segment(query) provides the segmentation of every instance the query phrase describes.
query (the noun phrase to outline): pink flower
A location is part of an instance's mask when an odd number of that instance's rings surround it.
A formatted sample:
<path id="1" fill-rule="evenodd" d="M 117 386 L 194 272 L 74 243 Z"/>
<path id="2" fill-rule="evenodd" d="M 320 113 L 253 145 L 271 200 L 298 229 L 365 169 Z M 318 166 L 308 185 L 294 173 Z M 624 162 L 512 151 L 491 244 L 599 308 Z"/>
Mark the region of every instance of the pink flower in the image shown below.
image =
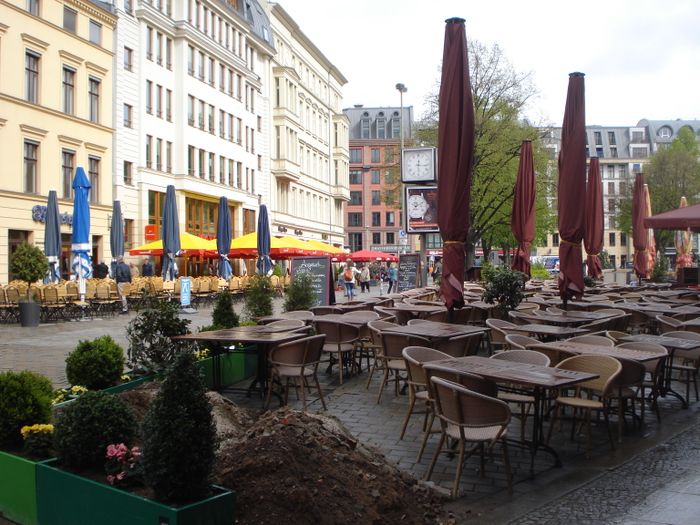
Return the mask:
<path id="1" fill-rule="evenodd" d="M 112 475 L 108 475 L 107 478 L 107 480 L 110 485 L 114 485 L 115 478 L 116 477 Z"/>
<path id="2" fill-rule="evenodd" d="M 123 480 L 126 475 L 126 473 L 122 471 L 123 472 L 118 473 L 116 477 L 119 481 Z"/>

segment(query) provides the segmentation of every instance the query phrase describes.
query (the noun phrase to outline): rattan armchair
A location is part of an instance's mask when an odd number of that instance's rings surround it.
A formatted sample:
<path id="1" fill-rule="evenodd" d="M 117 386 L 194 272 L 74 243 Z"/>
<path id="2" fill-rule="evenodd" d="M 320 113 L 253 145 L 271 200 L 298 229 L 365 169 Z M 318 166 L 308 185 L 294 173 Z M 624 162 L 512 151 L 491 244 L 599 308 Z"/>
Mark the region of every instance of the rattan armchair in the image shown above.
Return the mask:
<path id="1" fill-rule="evenodd" d="M 322 316 L 314 318 L 314 326 L 317 334 L 325 334 L 326 338 L 323 347 L 323 352 L 329 354 L 329 371 L 334 363 L 339 363 L 339 380 L 341 385 L 343 384 L 344 370 L 345 366 L 349 366 L 349 373 L 352 373 L 355 366 L 355 362 L 354 355 L 356 342 L 360 336 L 360 332 L 357 326 L 329 321 L 323 321 Z"/>

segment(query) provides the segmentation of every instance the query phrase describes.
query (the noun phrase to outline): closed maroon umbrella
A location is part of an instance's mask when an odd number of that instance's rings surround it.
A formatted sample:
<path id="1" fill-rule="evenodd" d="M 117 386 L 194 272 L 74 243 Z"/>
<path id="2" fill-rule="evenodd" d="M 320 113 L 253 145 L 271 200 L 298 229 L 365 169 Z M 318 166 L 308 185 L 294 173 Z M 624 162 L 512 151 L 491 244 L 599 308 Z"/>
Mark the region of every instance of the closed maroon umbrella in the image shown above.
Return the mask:
<path id="1" fill-rule="evenodd" d="M 587 253 L 587 258 L 586 263 L 589 276 L 597 279 L 603 277 L 599 255 L 600 251 L 603 247 L 604 222 L 602 187 L 599 160 L 596 156 L 590 159 L 586 193 L 586 219 L 584 241 L 584 246 Z"/>
<path id="2" fill-rule="evenodd" d="M 558 194 L 558 226 L 560 238 L 559 252 L 560 262 L 559 284 L 560 296 L 564 303 L 574 297 L 581 297 L 584 291 L 581 244 L 585 229 L 585 207 L 581 205 L 581 199 L 586 193 L 586 150 L 584 73 L 570 73 L 568 89 L 562 128 L 561 145 L 558 162 L 559 171 Z"/>
<path id="3" fill-rule="evenodd" d="M 511 229 L 519 244 L 512 263 L 512 269 L 522 272 L 530 276 L 530 256 L 531 244 L 535 235 L 535 194 L 536 190 L 534 165 L 531 141 L 527 140 L 522 142 L 511 217 Z"/>
<path id="4" fill-rule="evenodd" d="M 644 226 L 644 220 L 646 213 L 646 207 L 644 191 L 644 179 L 643 174 L 638 173 L 635 180 L 632 205 L 632 219 L 634 255 L 634 272 L 640 280 L 647 276 L 648 266 L 647 244 L 648 238 L 647 230 Z"/>
<path id="5" fill-rule="evenodd" d="M 474 111 L 469 74 L 467 48 L 464 20 L 458 17 L 446 20 L 441 82 L 439 97 L 438 166 L 438 222 L 443 242 L 443 277 L 441 281 L 441 294 L 448 309 L 463 307 L 464 303 L 463 291 L 465 252 L 464 247 L 470 224 L 470 200 L 474 147 Z"/>

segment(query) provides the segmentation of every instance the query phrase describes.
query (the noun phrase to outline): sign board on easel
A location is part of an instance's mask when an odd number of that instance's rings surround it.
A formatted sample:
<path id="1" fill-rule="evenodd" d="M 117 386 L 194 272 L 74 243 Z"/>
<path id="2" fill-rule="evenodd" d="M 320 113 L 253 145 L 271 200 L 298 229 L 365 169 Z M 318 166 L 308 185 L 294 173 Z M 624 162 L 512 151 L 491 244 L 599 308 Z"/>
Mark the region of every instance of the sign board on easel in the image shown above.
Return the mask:
<path id="1" fill-rule="evenodd" d="M 421 269 L 420 254 L 400 254 L 399 259 L 397 291 L 400 292 L 410 290 L 420 286 L 420 271 Z"/>
<path id="2" fill-rule="evenodd" d="M 291 259 L 291 273 L 292 281 L 299 273 L 308 273 L 311 277 L 315 298 L 315 302 L 314 306 L 322 306 L 331 304 L 335 304 L 335 293 L 333 283 L 333 278 L 331 268 L 331 261 L 329 256 L 316 256 L 312 257 L 295 257 Z"/>

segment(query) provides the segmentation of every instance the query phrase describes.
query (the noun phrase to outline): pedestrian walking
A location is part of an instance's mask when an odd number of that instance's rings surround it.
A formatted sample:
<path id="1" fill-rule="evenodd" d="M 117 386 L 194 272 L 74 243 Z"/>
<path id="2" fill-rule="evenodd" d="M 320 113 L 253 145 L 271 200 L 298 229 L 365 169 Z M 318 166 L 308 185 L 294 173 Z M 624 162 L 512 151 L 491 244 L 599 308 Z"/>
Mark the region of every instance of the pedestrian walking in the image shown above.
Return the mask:
<path id="1" fill-rule="evenodd" d="M 361 292 L 370 292 L 370 271 L 368 265 L 364 265 L 360 271 L 360 275 L 359 280 L 360 280 Z"/>
<path id="2" fill-rule="evenodd" d="M 355 279 L 360 273 L 351 260 L 348 260 L 342 274 L 346 292 L 349 301 L 353 300 L 354 293 Z"/>
<path id="3" fill-rule="evenodd" d="M 128 267 L 132 278 L 140 277 L 140 273 L 137 266 L 132 262 L 130 262 Z"/>
<path id="4" fill-rule="evenodd" d="M 122 304 L 122 314 L 127 314 L 128 310 L 126 288 L 126 284 L 132 282 L 132 275 L 129 266 L 124 262 L 123 257 L 119 257 L 118 260 L 115 272 L 115 279 L 119 296 Z"/>
<path id="5" fill-rule="evenodd" d="M 393 289 L 395 293 L 398 292 L 397 279 L 398 281 L 398 270 L 394 263 L 390 263 L 388 270 L 389 285 L 387 293 L 390 294 Z"/>
<path id="6" fill-rule="evenodd" d="M 143 264 L 142 271 L 142 275 L 145 277 L 149 277 L 154 275 L 154 269 L 153 264 L 150 259 L 151 258 L 147 258 Z"/>

